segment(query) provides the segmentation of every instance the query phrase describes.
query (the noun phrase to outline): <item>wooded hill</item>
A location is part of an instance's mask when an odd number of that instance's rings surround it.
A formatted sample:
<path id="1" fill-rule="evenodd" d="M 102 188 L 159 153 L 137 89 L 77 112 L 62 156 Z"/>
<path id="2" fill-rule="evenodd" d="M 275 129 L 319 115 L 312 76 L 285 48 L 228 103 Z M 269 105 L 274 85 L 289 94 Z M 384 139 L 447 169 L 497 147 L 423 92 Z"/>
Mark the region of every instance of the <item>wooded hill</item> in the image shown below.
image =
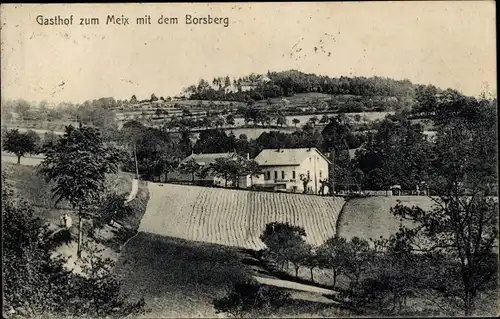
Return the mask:
<path id="1" fill-rule="evenodd" d="M 184 90 L 185 97 L 195 100 L 212 100 L 249 102 L 269 99 L 291 97 L 299 93 L 312 93 L 312 104 L 327 103 L 327 107 L 345 112 L 376 111 L 385 111 L 405 109 L 409 109 L 415 104 L 415 100 L 419 91 L 429 90 L 438 95 L 442 90 L 430 85 L 426 86 L 414 84 L 408 80 L 397 80 L 381 77 L 343 77 L 337 78 L 313 74 L 308 74 L 295 70 L 278 72 L 269 72 L 265 75 L 252 74 L 241 78 L 231 80 L 228 76 L 224 77 L 216 77 L 211 81 L 201 79 L 197 85 L 191 85 Z M 328 100 L 318 98 L 318 93 L 328 96 Z"/>

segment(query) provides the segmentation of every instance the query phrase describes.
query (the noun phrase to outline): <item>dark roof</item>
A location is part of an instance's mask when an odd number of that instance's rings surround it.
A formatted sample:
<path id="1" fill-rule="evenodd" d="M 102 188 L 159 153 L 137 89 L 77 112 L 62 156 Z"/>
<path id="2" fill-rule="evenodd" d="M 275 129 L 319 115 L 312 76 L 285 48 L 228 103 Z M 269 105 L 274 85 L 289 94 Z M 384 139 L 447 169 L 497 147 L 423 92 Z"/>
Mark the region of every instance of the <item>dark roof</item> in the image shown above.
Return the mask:
<path id="1" fill-rule="evenodd" d="M 200 165 L 204 166 L 214 162 L 218 158 L 231 158 L 236 156 L 240 156 L 238 154 L 233 152 L 234 153 L 210 153 L 194 154 L 194 153 L 190 155 L 181 162 L 185 162 L 192 159 L 193 159 Z"/>

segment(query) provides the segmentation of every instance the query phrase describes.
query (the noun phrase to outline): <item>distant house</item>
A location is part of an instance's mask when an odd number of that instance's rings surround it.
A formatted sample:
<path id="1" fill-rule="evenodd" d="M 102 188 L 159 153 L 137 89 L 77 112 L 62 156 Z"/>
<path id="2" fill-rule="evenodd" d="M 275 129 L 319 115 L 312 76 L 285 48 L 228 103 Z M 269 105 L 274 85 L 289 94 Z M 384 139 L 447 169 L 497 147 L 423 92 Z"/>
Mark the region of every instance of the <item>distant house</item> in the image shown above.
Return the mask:
<path id="1" fill-rule="evenodd" d="M 185 158 L 179 165 L 179 167 L 184 163 L 193 160 L 200 166 L 200 170 L 208 166 L 213 163 L 219 158 L 231 159 L 244 158 L 234 152 L 228 153 L 206 153 L 196 154 L 194 153 Z M 195 174 L 195 183 L 202 185 L 226 186 L 226 181 L 224 178 L 214 176 L 211 172 L 205 176 L 201 177 L 197 174 Z M 178 171 L 173 173 L 169 174 L 169 180 L 171 181 L 192 182 L 192 174 L 184 174 Z M 240 188 L 247 188 L 250 184 L 250 176 L 244 176 L 240 178 L 239 185 Z M 228 180 L 227 185 L 229 187 L 235 186 L 232 181 Z"/>
<path id="2" fill-rule="evenodd" d="M 304 192 L 304 186 L 300 176 L 309 177 L 310 182 L 306 185 L 308 193 L 319 194 L 321 185 L 320 181 L 328 178 L 330 160 L 316 148 L 296 148 L 292 149 L 264 149 L 254 159 L 259 165 L 263 174 L 262 178 L 254 179 L 254 184 L 259 186 L 283 191 L 296 192 Z"/>
<path id="3" fill-rule="evenodd" d="M 241 81 L 238 86 L 233 84 L 225 87 L 224 86 L 224 90 L 225 94 L 231 93 L 235 93 L 239 91 L 244 92 L 253 90 L 257 89 L 260 85 L 268 82 L 272 80 L 267 77 L 267 76 L 259 75 L 256 79 L 252 80 L 249 80 Z"/>

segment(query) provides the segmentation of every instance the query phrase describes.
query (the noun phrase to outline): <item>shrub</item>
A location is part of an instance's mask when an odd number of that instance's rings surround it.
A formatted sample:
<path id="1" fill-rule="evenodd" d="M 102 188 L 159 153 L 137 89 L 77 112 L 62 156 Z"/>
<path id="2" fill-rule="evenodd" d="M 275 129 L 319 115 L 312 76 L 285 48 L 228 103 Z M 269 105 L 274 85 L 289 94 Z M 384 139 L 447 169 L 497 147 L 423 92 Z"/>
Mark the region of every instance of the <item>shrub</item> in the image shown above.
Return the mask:
<path id="1" fill-rule="evenodd" d="M 244 317 L 245 315 L 258 316 L 264 316 L 268 315 L 273 311 L 282 306 L 290 299 L 290 294 L 275 287 L 262 285 L 253 281 L 246 281 L 234 284 L 232 291 L 227 296 L 214 300 L 213 304 L 217 313 L 229 313 L 234 316 L 239 317 Z"/>

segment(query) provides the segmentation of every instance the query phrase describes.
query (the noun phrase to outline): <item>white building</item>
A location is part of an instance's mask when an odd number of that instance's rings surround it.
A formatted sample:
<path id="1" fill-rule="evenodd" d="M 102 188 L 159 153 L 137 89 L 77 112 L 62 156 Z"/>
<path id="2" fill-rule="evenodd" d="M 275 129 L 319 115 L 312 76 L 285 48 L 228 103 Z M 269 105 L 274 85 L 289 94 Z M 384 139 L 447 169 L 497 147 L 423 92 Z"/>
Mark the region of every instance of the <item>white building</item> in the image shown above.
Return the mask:
<path id="1" fill-rule="evenodd" d="M 321 185 L 320 181 L 328 178 L 330 160 L 316 148 L 296 148 L 294 149 L 265 149 L 260 153 L 254 159 L 259 165 L 263 173 L 259 178 L 253 179 L 254 185 L 279 190 L 293 192 L 304 192 L 304 185 L 300 176 L 309 177 L 309 181 L 307 185 L 307 193 L 319 194 Z"/>

